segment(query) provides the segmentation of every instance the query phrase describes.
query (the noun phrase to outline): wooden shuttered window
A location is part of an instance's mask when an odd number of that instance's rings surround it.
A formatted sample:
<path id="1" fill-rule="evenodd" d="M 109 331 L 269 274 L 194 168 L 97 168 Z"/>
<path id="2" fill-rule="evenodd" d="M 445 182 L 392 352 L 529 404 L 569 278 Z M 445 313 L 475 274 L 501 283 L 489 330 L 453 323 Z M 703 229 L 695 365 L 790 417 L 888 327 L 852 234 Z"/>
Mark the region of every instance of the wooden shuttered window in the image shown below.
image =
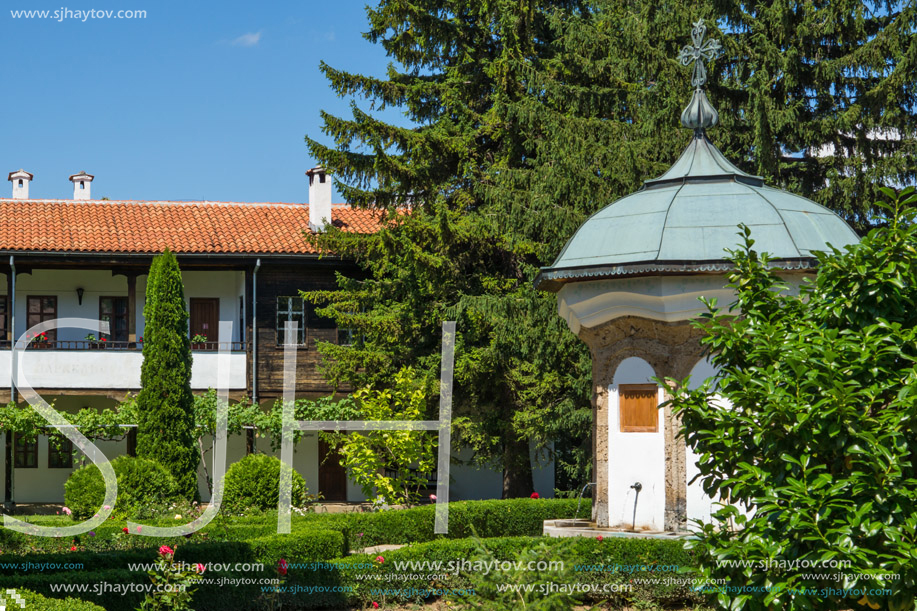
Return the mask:
<path id="1" fill-rule="evenodd" d="M 658 387 L 653 384 L 623 384 L 618 386 L 619 402 L 619 419 L 621 432 L 658 432 Z"/>

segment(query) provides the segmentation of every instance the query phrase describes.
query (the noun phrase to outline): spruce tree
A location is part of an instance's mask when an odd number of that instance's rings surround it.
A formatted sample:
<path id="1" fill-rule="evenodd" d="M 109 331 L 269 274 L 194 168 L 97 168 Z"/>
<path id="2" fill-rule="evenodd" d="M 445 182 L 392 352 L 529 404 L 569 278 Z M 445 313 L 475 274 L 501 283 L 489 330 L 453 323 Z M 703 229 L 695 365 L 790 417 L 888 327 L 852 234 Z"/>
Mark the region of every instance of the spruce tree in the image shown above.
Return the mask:
<path id="1" fill-rule="evenodd" d="M 153 259 L 148 277 L 144 313 L 145 321 L 140 393 L 137 398 L 138 413 L 137 456 L 157 461 L 171 473 L 179 484 L 179 492 L 190 501 L 199 498 L 197 482 L 198 455 L 195 446 L 193 399 L 190 385 L 192 360 L 188 330 L 188 314 L 185 304 L 181 272 L 175 256 L 168 250 Z"/>
<path id="2" fill-rule="evenodd" d="M 914 4 L 851 1 L 802 3 L 701 0 L 691 3 L 635 3 L 627 1 L 487 3 L 439 0 L 382 0 L 369 14 L 368 40 L 382 45 L 393 61 L 385 77 L 354 74 L 321 64 L 337 94 L 371 101 L 366 111 L 354 101 L 350 119 L 323 113 L 324 131 L 335 141 L 330 147 L 307 137 L 311 153 L 334 175 L 345 201 L 378 210 L 390 224 L 371 237 L 333 231 L 314 239 L 324 249 L 358 259 L 366 276 L 338 278 L 340 291 L 306 294 L 315 303 L 331 303 L 324 313 L 363 336 L 357 347 L 322 346 L 329 379 L 352 385 L 383 385 L 405 363 L 434 373 L 438 367 L 439 320 L 458 319 L 455 394 L 459 440 L 475 448 L 477 460 L 504 465 L 504 496 L 526 495 L 532 486 L 527 446 L 559 441 L 561 471 L 571 476 L 566 488 L 590 481 L 584 467 L 589 458 L 591 367 L 588 352 L 557 315 L 555 296 L 536 293 L 530 284 L 540 266 L 549 265 L 578 226 L 591 214 L 664 172 L 686 146 L 691 134 L 679 128 L 679 115 L 691 97 L 690 72 L 674 59 L 688 41 L 692 23 L 701 17 L 726 49 L 709 74 L 708 96 L 720 112 L 720 124 L 709 135 L 731 160 L 775 186 L 798 192 L 838 211 L 862 231 L 874 219 L 873 186 L 914 181 L 914 118 Z M 411 125 L 394 125 L 375 118 L 370 111 L 389 107 L 402 109 Z"/>

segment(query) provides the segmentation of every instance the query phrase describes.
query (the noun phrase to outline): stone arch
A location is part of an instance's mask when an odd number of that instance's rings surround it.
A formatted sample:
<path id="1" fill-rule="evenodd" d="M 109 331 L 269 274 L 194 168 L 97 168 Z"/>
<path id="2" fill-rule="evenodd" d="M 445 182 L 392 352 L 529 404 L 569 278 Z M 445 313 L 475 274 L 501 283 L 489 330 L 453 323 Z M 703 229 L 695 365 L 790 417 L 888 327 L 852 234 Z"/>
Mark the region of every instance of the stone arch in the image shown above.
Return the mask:
<path id="1" fill-rule="evenodd" d="M 610 402 L 609 389 L 614 385 L 616 373 L 621 365 L 629 358 L 638 358 L 647 363 L 657 377 L 681 380 L 687 377 L 705 351 L 699 341 L 703 334 L 687 321 L 670 323 L 637 317 L 629 316 L 611 320 L 594 328 L 581 328 L 579 335 L 589 346 L 593 359 L 593 449 L 596 491 L 593 516 L 601 527 L 609 524 L 608 490 L 604 483 L 608 481 L 609 431 L 608 427 Z M 685 445 L 677 435 L 682 423 L 667 405 L 661 415 L 665 441 L 665 529 L 672 531 L 685 530 L 687 523 Z"/>

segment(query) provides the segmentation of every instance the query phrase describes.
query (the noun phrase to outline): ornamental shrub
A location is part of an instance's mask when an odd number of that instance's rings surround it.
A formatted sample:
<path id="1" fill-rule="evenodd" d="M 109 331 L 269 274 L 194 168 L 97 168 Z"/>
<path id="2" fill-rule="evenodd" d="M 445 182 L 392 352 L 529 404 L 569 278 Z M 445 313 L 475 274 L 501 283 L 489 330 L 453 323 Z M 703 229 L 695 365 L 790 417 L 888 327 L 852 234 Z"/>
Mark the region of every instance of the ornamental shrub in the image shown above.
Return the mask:
<path id="1" fill-rule="evenodd" d="M 545 520 L 572 518 L 577 512 L 578 499 L 504 499 L 500 500 L 462 501 L 449 503 L 449 532 L 444 536 L 451 539 L 478 536 L 483 538 L 517 536 L 542 536 Z M 347 534 L 351 548 L 388 544 L 408 544 L 428 541 L 444 537 L 434 533 L 435 506 L 431 504 L 413 508 L 366 513 L 328 514 L 309 514 L 293 522 L 293 529 L 336 529 Z M 583 499 L 578 516 L 582 517 L 591 515 L 591 499 Z"/>
<path id="2" fill-rule="evenodd" d="M 917 310 L 917 194 L 910 187 L 896 199 L 893 191 L 882 189 L 896 205 L 884 206 L 886 227 L 872 230 L 860 243 L 830 254 L 818 253 L 817 277 L 794 295 L 765 255 L 754 252 L 750 229 L 744 228 L 745 248 L 731 253 L 736 268 L 728 280 L 738 299 L 729 311 L 717 309 L 714 302 L 696 326 L 704 332 L 703 342 L 720 373 L 693 391 L 685 380 L 676 385 L 672 405 L 683 419 L 685 439 L 698 455 L 699 479 L 706 493 L 733 502 L 713 514 L 711 523 L 700 525 L 693 541 L 702 575 L 727 583 L 730 589 L 712 590 L 721 607 L 738 610 L 815 609 L 822 611 L 856 609 L 912 610 L 917 594 Z"/>
<path id="3" fill-rule="evenodd" d="M 127 456 L 121 456 L 111 461 L 118 483 L 118 492 L 114 511 L 119 515 L 133 515 L 143 506 L 173 502 L 179 499 L 177 483 L 170 473 L 155 461 Z M 104 502 L 105 490 L 104 480 L 100 471 L 93 463 L 73 471 L 65 485 L 65 504 L 72 510 L 74 519 L 84 519 L 99 511 Z"/>
<path id="4" fill-rule="evenodd" d="M 24 609 L 31 611 L 105 611 L 104 608 L 90 602 L 70 597 L 62 599 L 53 598 L 49 598 L 28 590 L 21 590 L 17 589 L 16 592 L 25 603 Z M 19 605 L 8 592 L 5 595 L 7 599 L 6 604 L 6 609 L 20 609 Z"/>
<path id="5" fill-rule="evenodd" d="M 278 458 L 262 454 L 251 454 L 231 466 L 225 476 L 223 506 L 225 510 L 238 513 L 253 509 L 264 510 L 277 509 L 279 496 L 279 482 L 281 462 Z M 310 499 L 304 478 L 294 470 L 291 501 L 292 507 L 304 507 Z"/>
<path id="6" fill-rule="evenodd" d="M 163 254 L 154 258 L 148 278 L 144 311 L 145 322 L 141 376 L 141 390 L 137 398 L 138 416 L 137 455 L 157 461 L 171 473 L 178 483 L 180 495 L 189 500 L 199 500 L 197 473 L 199 457 L 195 444 L 194 400 L 190 385 L 192 360 L 190 342 L 188 335 L 188 314 L 185 302 L 181 273 L 175 256 L 167 249 Z"/>

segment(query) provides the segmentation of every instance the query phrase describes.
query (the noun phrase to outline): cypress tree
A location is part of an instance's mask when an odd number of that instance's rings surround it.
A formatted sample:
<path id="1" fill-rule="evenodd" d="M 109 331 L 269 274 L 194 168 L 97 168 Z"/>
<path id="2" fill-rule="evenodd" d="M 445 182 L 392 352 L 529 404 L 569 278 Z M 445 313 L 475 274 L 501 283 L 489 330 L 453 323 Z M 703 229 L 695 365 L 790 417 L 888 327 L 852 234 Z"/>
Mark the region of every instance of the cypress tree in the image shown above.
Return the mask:
<path id="1" fill-rule="evenodd" d="M 137 456 L 157 461 L 172 474 L 179 484 L 180 493 L 190 501 L 199 498 L 197 483 L 198 454 L 195 449 L 193 397 L 190 384 L 192 360 L 188 330 L 188 314 L 185 304 L 181 273 L 175 256 L 168 250 L 153 259 L 148 278 L 144 311 L 145 322 L 141 379 L 141 390 L 137 399 L 138 411 Z"/>

